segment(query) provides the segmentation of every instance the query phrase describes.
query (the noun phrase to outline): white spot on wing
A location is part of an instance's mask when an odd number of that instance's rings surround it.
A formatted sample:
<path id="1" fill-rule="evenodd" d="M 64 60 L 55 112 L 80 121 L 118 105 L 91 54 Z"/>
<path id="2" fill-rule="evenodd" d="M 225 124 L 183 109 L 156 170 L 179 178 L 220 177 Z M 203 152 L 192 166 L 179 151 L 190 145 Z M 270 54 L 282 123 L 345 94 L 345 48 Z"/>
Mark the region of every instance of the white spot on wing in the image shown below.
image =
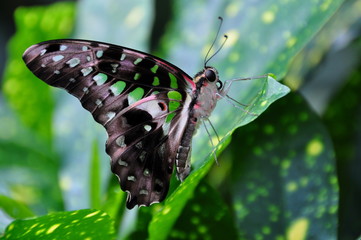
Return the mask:
<path id="1" fill-rule="evenodd" d="M 118 68 L 119 64 L 110 64 L 112 68 L 112 73 L 116 73 L 117 70 L 117 66 Z"/>
<path id="2" fill-rule="evenodd" d="M 126 54 L 124 53 L 122 53 L 120 60 L 122 61 L 126 58 Z"/>
<path id="3" fill-rule="evenodd" d="M 68 47 L 65 45 L 61 45 L 60 47 L 60 51 L 63 51 L 67 49 Z"/>
<path id="4" fill-rule="evenodd" d="M 127 180 L 130 181 L 135 182 L 136 181 L 136 177 L 131 175 L 127 177 Z"/>
<path id="5" fill-rule="evenodd" d="M 109 112 L 106 114 L 108 118 L 108 121 L 112 120 L 114 118 L 116 114 L 115 112 Z"/>
<path id="6" fill-rule="evenodd" d="M 98 107 L 99 108 L 103 106 L 102 101 L 99 99 L 98 98 L 95 102 Z"/>
<path id="7" fill-rule="evenodd" d="M 141 189 L 139 192 L 140 195 L 148 195 L 148 191 L 145 189 Z"/>
<path id="8" fill-rule="evenodd" d="M 54 73 L 54 74 L 58 74 L 56 75 L 60 74 L 60 71 L 59 70 L 55 70 Z"/>
<path id="9" fill-rule="evenodd" d="M 149 169 L 145 168 L 147 169 L 144 169 L 143 175 L 147 177 L 151 175 L 150 174 Z"/>
<path id="10" fill-rule="evenodd" d="M 118 146 L 123 148 L 126 147 L 125 141 L 125 137 L 123 135 L 119 136 L 116 140 L 116 143 Z"/>
<path id="11" fill-rule="evenodd" d="M 48 50 L 44 49 L 40 51 L 40 56 L 43 56 L 46 52 Z"/>
<path id="12" fill-rule="evenodd" d="M 73 58 L 71 59 L 65 63 L 69 65 L 69 67 L 71 67 L 72 68 L 76 66 L 80 63 L 80 59 L 78 58 Z"/>
<path id="13" fill-rule="evenodd" d="M 85 76 L 86 76 L 90 74 L 93 70 L 93 68 L 92 67 L 89 67 L 81 69 L 81 71 L 84 77 Z"/>
<path id="14" fill-rule="evenodd" d="M 128 163 L 124 161 L 123 162 L 120 158 L 118 161 L 118 163 L 120 166 L 124 166 L 127 167 L 128 165 Z"/>
<path id="15" fill-rule="evenodd" d="M 82 49 L 82 51 L 87 51 L 88 49 L 88 47 L 87 46 L 83 46 Z"/>
<path id="16" fill-rule="evenodd" d="M 149 125 L 144 125 L 144 129 L 148 132 L 153 128 Z"/>
<path id="17" fill-rule="evenodd" d="M 97 58 L 101 58 L 103 56 L 103 52 L 104 51 L 100 50 L 96 52 L 96 56 Z"/>
<path id="18" fill-rule="evenodd" d="M 65 57 L 62 55 L 55 55 L 57 56 L 53 56 L 52 60 L 55 62 L 59 61 Z"/>
<path id="19" fill-rule="evenodd" d="M 85 94 L 89 93 L 89 91 L 88 87 L 84 87 L 83 90 L 83 91 Z"/>

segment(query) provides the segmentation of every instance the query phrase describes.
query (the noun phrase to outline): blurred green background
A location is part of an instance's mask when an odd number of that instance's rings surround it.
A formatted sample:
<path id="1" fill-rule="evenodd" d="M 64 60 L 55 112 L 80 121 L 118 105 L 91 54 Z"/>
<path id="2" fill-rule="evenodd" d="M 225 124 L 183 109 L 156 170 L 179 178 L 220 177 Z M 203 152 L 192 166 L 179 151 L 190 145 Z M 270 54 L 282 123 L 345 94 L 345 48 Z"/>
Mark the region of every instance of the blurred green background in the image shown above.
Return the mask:
<path id="1" fill-rule="evenodd" d="M 48 240 L 64 235 L 57 223 L 68 223 L 69 239 L 81 239 L 79 231 L 86 232 L 96 238 L 91 228 L 107 239 L 221 239 L 355 239 L 361 235 L 361 137 L 360 124 L 361 120 L 360 95 L 361 90 L 360 57 L 361 1 L 322 0 L 312 1 L 268 0 L 222 0 L 169 1 L 163 0 L 104 0 L 71 1 L 59 1 L 55 4 L 43 1 L 1 3 L 0 70 L 2 74 L 0 90 L 0 233 L 6 239 L 31 239 L 32 229 L 39 231 L 33 224 L 41 223 L 48 227 Z M 209 154 L 211 149 L 208 138 L 201 128 L 194 139 L 192 161 L 194 170 L 183 185 L 173 178 L 170 193 L 164 203 L 129 211 L 124 206 L 126 195 L 119 189 L 117 179 L 110 174 L 109 159 L 104 150 L 106 133 L 79 104 L 78 100 L 61 90 L 50 88 L 33 76 L 23 63 L 21 56 L 25 49 L 33 44 L 50 39 L 63 38 L 78 38 L 108 42 L 148 52 L 170 61 L 192 76 L 202 68 L 204 56 L 212 41 L 218 25 L 218 16 L 224 16 L 222 31 L 230 36 L 227 44 L 209 63 L 220 71 L 221 80 L 258 75 L 273 72 L 281 82 L 293 90 L 268 108 L 270 103 L 286 93 L 285 88 L 269 83 L 236 84 L 229 94 L 245 104 L 252 100 L 260 106 L 249 110 L 262 114 L 256 118 L 221 101 L 210 119 L 222 137 L 234 131 L 232 137 L 227 137 L 218 150 L 218 166 Z M 89 215 L 96 217 L 96 221 L 86 221 L 80 226 L 71 224 Z M 87 208 L 99 209 L 110 218 L 89 210 L 72 211 Z M 34 220 L 19 220 L 34 216 Z M 261 108 L 262 99 L 267 103 Z"/>

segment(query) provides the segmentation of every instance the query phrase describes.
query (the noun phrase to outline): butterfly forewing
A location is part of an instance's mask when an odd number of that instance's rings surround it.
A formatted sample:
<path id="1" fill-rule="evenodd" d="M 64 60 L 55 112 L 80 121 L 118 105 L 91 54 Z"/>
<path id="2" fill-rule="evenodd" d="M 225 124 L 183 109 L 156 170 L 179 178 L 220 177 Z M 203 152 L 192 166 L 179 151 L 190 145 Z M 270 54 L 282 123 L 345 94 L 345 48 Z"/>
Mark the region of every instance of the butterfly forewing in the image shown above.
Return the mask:
<path id="1" fill-rule="evenodd" d="M 112 172 L 117 175 L 120 181 L 121 188 L 129 193 L 127 207 L 131 208 L 137 205 L 146 205 L 163 200 L 168 192 L 169 180 L 173 170 L 175 156 L 188 120 L 189 94 L 195 87 L 190 77 L 172 64 L 148 54 L 114 45 L 91 41 L 75 40 L 55 40 L 38 44 L 31 47 L 24 53 L 23 58 L 30 70 L 38 77 L 48 84 L 57 87 L 63 88 L 79 99 L 83 107 L 92 113 L 94 119 L 105 127 L 109 136 L 106 146 L 106 151 L 110 155 Z"/>

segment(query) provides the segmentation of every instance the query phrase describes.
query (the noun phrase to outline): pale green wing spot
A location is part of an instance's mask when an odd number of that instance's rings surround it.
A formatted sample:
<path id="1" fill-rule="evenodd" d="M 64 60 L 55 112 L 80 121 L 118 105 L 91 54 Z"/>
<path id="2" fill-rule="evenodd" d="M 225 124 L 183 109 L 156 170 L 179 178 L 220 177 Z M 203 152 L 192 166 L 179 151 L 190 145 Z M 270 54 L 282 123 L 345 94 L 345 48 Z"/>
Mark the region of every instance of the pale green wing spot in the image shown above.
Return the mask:
<path id="1" fill-rule="evenodd" d="M 158 77 L 154 77 L 154 79 L 152 84 L 153 86 L 157 86 L 161 83 L 160 82 Z"/>
<path id="2" fill-rule="evenodd" d="M 158 65 L 154 65 L 151 69 L 152 72 L 155 73 L 156 73 L 159 67 Z"/>
<path id="3" fill-rule="evenodd" d="M 142 60 L 142 58 L 138 58 L 134 61 L 134 65 L 135 65 L 139 64 Z"/>
<path id="4" fill-rule="evenodd" d="M 102 73 L 99 73 L 93 77 L 93 79 L 96 83 L 97 85 L 101 85 L 105 83 L 106 82 L 108 78 L 106 74 Z"/>
<path id="5" fill-rule="evenodd" d="M 169 73 L 169 75 L 171 82 L 170 87 L 173 88 L 178 88 L 177 78 L 171 73 Z"/>
<path id="6" fill-rule="evenodd" d="M 182 100 L 182 96 L 179 92 L 175 91 L 169 91 L 167 94 L 168 97 L 170 101 L 169 102 L 169 112 L 174 112 L 169 114 L 166 119 L 166 122 L 170 122 L 174 117 L 175 116 L 175 112 L 172 111 L 174 111 L 178 109 L 180 105 L 180 101 Z"/>
<path id="7" fill-rule="evenodd" d="M 136 73 L 134 77 L 134 80 L 138 80 L 140 78 L 141 74 L 140 73 Z"/>
<path id="8" fill-rule="evenodd" d="M 168 98 L 172 100 L 182 100 L 182 95 L 177 91 L 169 91 L 167 94 Z"/>
<path id="9" fill-rule="evenodd" d="M 129 93 L 128 97 L 128 101 L 129 105 L 130 105 L 138 101 L 143 98 L 144 93 L 144 89 L 140 87 L 137 87 L 137 88 L 133 90 L 133 91 Z"/>
<path id="10" fill-rule="evenodd" d="M 126 83 L 122 81 L 119 81 L 117 82 L 110 87 L 111 92 L 116 96 L 117 96 L 122 93 L 125 87 L 126 87 Z"/>

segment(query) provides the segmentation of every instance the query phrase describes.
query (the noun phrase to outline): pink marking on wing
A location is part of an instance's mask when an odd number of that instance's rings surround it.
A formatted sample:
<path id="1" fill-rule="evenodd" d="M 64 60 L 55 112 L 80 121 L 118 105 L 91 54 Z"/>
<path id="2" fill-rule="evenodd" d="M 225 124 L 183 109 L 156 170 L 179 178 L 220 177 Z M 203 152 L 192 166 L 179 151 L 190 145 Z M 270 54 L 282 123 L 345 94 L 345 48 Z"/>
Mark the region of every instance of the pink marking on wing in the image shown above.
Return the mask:
<path id="1" fill-rule="evenodd" d="M 135 107 L 141 104 L 149 101 L 156 100 L 156 95 L 151 95 L 145 98 L 143 98 L 139 100 L 131 105 L 129 106 Z"/>

